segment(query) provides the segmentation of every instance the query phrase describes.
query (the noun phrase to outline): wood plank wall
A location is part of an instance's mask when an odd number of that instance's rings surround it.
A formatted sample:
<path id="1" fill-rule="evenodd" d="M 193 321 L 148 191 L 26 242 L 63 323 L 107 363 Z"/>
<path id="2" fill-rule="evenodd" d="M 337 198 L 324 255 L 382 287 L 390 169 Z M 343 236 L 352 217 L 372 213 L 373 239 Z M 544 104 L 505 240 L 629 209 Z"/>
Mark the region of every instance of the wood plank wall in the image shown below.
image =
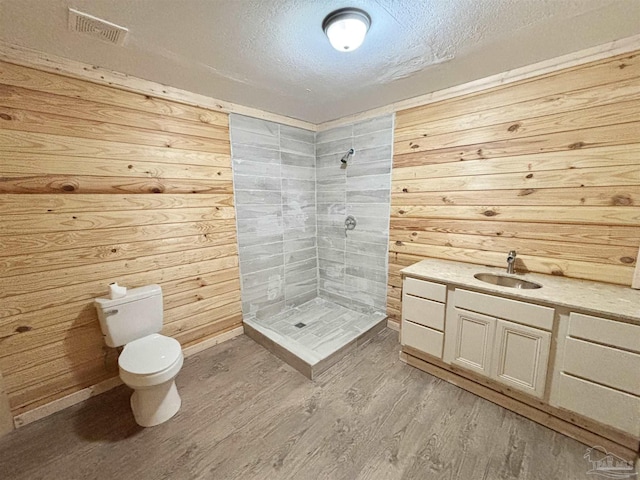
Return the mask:
<path id="1" fill-rule="evenodd" d="M 130 288 L 158 282 L 163 287 L 165 315 L 164 333 L 175 337 L 186 347 L 241 325 L 240 292 L 227 115 L 6 63 L 0 63 L 0 366 L 14 416 L 117 375 L 116 351 L 104 347 L 92 298 L 106 295 L 108 282 L 116 281 Z"/>
<path id="2" fill-rule="evenodd" d="M 514 249 L 518 252 L 517 269 L 626 285 L 630 284 L 640 242 L 640 55 L 634 52 L 477 93 L 398 112 L 396 119 L 392 192 L 388 313 L 395 318 L 400 318 L 400 269 L 426 257 L 464 261 L 481 265 L 506 266 L 507 251 Z"/>

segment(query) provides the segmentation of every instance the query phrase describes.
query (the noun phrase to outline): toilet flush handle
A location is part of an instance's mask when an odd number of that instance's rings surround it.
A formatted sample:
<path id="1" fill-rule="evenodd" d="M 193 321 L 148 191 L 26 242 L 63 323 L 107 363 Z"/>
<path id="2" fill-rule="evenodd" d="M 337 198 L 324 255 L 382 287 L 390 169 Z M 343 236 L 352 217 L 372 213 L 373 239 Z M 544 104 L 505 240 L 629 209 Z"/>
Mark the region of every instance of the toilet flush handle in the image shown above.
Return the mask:
<path id="1" fill-rule="evenodd" d="M 118 313 L 118 309 L 111 309 L 113 310 L 108 310 L 104 312 L 104 316 L 105 318 L 116 314 Z"/>

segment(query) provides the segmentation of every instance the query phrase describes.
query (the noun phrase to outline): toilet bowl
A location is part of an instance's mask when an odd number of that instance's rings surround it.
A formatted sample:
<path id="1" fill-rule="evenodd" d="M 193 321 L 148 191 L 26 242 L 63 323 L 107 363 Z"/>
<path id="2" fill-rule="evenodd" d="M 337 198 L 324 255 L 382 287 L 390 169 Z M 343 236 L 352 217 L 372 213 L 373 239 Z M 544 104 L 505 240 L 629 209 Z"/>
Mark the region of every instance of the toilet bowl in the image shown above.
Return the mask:
<path id="1" fill-rule="evenodd" d="M 175 339 L 158 334 L 152 334 L 126 344 L 118 360 L 120 375 L 123 382 L 134 390 L 131 399 L 131 407 L 136 422 L 143 427 L 151 427 L 167 421 L 179 411 L 181 404 L 181 400 L 175 384 L 175 379 L 183 364 L 183 355 L 179 342 Z"/>
<path id="2" fill-rule="evenodd" d="M 118 296 L 113 298 L 98 298 L 94 301 L 105 342 L 109 347 L 124 347 L 118 359 L 121 380 L 134 390 L 131 399 L 131 406 L 136 422 L 143 427 L 155 426 L 168 420 L 177 413 L 181 405 L 181 400 L 174 381 L 183 364 L 183 355 L 180 344 L 177 340 L 159 334 L 163 327 L 163 310 L 162 291 L 160 285 L 149 285 L 118 292 Z"/>

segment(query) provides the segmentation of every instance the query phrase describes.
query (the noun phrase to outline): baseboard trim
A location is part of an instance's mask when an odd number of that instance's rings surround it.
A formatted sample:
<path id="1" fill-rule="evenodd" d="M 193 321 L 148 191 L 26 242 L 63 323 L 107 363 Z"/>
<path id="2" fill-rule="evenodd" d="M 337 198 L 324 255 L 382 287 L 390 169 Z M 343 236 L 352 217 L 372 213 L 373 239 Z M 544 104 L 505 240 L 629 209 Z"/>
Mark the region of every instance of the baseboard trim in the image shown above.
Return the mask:
<path id="1" fill-rule="evenodd" d="M 72 406 L 83 401 L 112 389 L 122 384 L 120 377 L 114 377 L 73 393 L 18 415 L 14 416 L 14 424 L 17 429 L 45 417 Z"/>
<path id="2" fill-rule="evenodd" d="M 13 422 L 16 429 L 41 419 L 93 397 L 106 392 L 123 384 L 119 377 L 114 377 L 55 400 L 13 417 Z M 185 357 L 189 357 L 228 340 L 244 334 L 244 327 L 240 326 L 233 329 L 190 346 L 183 349 L 183 353 Z"/>
<path id="3" fill-rule="evenodd" d="M 391 329 L 392 330 L 399 332 L 400 330 L 400 323 L 396 321 L 389 318 L 388 317 L 387 323 L 387 327 Z"/>
<path id="4" fill-rule="evenodd" d="M 196 354 L 221 343 L 244 334 L 244 326 L 241 325 L 223 333 L 209 338 L 196 344 L 187 347 L 183 349 L 184 356 L 187 357 Z"/>

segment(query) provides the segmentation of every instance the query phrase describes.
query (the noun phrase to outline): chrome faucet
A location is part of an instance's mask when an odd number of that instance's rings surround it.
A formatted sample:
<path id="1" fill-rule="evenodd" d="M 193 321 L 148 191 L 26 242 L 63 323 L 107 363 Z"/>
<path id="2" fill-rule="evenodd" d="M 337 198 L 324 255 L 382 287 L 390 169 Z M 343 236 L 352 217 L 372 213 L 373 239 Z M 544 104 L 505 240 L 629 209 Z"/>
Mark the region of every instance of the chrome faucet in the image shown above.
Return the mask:
<path id="1" fill-rule="evenodd" d="M 513 250 L 508 253 L 507 262 L 507 266 L 506 273 L 510 274 L 514 274 L 515 273 L 514 264 L 515 266 L 516 252 L 517 251 Z"/>

